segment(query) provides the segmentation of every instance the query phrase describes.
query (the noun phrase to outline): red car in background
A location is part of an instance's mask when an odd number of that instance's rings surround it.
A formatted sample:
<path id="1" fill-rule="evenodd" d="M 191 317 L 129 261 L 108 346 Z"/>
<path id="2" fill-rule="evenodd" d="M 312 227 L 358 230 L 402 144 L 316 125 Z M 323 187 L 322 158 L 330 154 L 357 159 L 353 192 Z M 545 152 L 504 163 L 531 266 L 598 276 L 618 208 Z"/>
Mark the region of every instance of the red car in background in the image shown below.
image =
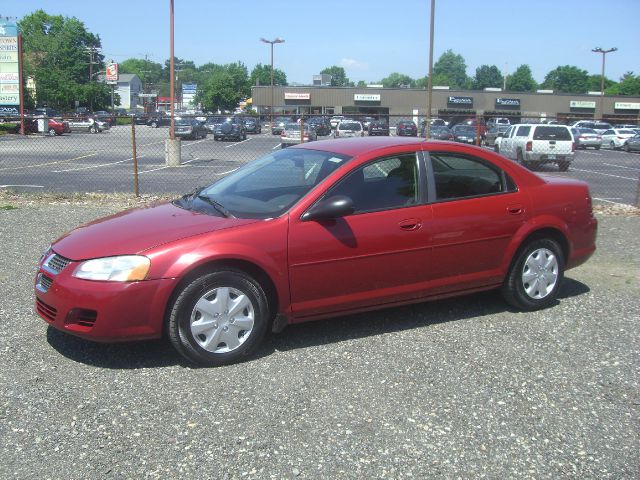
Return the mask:
<path id="1" fill-rule="evenodd" d="M 47 134 L 51 136 L 61 135 L 69 130 L 63 122 L 52 119 L 48 119 Z M 30 119 L 25 119 L 24 126 L 25 124 L 25 131 L 32 133 L 39 133 L 39 129 L 38 124 L 39 119 L 35 118 Z"/>
<path id="2" fill-rule="evenodd" d="M 35 281 L 35 310 L 53 328 L 88 339 L 108 342 L 157 338 L 166 335 L 177 351 L 194 364 L 217 365 L 240 361 L 253 351 L 269 330 L 278 331 L 290 324 L 499 288 L 508 303 L 521 310 L 536 310 L 555 304 L 565 270 L 582 264 L 594 253 L 597 227 L 586 182 L 537 174 L 491 151 L 463 144 L 392 137 L 367 137 L 331 141 L 317 141 L 275 151 L 240 168 L 215 183 L 170 202 L 125 211 L 78 228 L 55 241 L 42 255 Z"/>

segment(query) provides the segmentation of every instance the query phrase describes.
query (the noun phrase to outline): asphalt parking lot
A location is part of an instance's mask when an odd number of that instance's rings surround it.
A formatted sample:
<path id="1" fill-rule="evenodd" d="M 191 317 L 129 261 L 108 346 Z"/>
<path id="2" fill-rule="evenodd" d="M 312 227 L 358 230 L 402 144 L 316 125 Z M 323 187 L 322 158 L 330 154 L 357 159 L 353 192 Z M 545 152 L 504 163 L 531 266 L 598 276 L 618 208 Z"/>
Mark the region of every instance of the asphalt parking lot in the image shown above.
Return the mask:
<path id="1" fill-rule="evenodd" d="M 54 137 L 4 135 L 0 137 L 0 189 L 37 192 L 134 192 L 134 178 L 132 136 L 130 126 L 118 126 L 101 134 L 77 133 Z M 279 136 L 272 136 L 265 127 L 262 134 L 248 136 L 247 140 L 216 142 L 210 134 L 206 139 L 182 141 L 181 166 L 168 168 L 165 163 L 165 140 L 168 135 L 168 128 L 155 129 L 145 126 L 136 126 L 136 149 L 140 193 L 177 193 L 190 191 L 197 186 L 208 184 L 232 171 L 241 165 L 280 148 Z M 640 154 L 605 149 L 577 151 L 575 159 L 568 172 L 558 172 L 556 165 L 544 166 L 542 172 L 576 178 L 587 181 L 596 202 L 634 204 L 640 178 Z"/>
<path id="2" fill-rule="evenodd" d="M 514 313 L 494 292 L 293 326 L 268 339 L 255 358 L 239 365 L 199 370 L 187 366 L 163 341 L 112 345 L 93 344 L 53 332 L 33 311 L 33 277 L 38 256 L 51 240 L 76 225 L 122 209 L 121 205 L 102 202 L 0 198 L 0 296 L 0 404 L 0 478 L 358 478 L 525 478 L 628 479 L 640 477 L 640 256 L 640 216 L 601 215 L 597 253 L 587 264 L 568 272 L 556 306 L 536 313 Z"/>

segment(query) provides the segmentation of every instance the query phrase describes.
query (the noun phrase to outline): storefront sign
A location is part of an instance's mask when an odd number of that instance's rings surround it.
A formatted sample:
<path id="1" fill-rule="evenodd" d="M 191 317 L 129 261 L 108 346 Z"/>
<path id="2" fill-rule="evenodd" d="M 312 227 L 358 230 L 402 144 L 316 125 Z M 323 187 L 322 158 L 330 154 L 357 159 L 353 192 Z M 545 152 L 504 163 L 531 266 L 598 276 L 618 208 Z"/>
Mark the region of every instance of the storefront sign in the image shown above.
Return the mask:
<path id="1" fill-rule="evenodd" d="M 285 100 L 310 100 L 310 93 L 285 92 L 284 95 Z"/>
<path id="2" fill-rule="evenodd" d="M 614 108 L 618 110 L 640 110 L 640 103 L 624 102 L 615 102 L 614 104 Z"/>
<path id="3" fill-rule="evenodd" d="M 364 101 L 379 102 L 381 99 L 381 95 L 379 94 L 354 94 L 354 101 Z"/>
<path id="4" fill-rule="evenodd" d="M 106 74 L 105 78 L 106 82 L 115 83 L 117 83 L 118 79 L 118 64 L 116 63 L 111 63 L 106 66 Z"/>
<path id="5" fill-rule="evenodd" d="M 0 19 L 0 105 L 4 108 L 14 105 L 20 105 L 19 65 L 18 52 L 18 31 L 16 23 L 7 19 Z"/>
<path id="6" fill-rule="evenodd" d="M 447 102 L 450 106 L 471 107 L 473 106 L 473 99 L 472 97 L 450 96 L 449 95 Z"/>
<path id="7" fill-rule="evenodd" d="M 570 108 L 576 108 L 595 109 L 596 107 L 596 102 L 594 101 L 570 101 Z"/>
<path id="8" fill-rule="evenodd" d="M 495 105 L 496 103 L 496 107 L 520 107 L 521 103 L 520 99 L 506 98 L 496 98 Z"/>

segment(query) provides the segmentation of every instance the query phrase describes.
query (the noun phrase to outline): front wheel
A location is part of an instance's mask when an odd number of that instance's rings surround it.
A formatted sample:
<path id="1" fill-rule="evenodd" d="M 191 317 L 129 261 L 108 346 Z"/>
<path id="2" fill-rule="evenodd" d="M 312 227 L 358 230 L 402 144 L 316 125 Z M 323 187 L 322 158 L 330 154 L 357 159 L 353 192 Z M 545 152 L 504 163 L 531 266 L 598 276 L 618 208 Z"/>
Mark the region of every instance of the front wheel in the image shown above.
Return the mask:
<path id="1" fill-rule="evenodd" d="M 521 310 L 530 311 L 545 308 L 555 301 L 564 272 L 564 258 L 561 248 L 555 240 L 543 238 L 528 243 L 518 251 L 502 287 L 502 295 L 509 304 Z"/>
<path id="2" fill-rule="evenodd" d="M 205 366 L 215 366 L 237 362 L 243 359 L 254 350 L 264 337 L 269 321 L 269 310 L 265 294 L 260 284 L 244 272 L 230 269 L 210 273 L 194 280 L 183 288 L 172 305 L 168 321 L 168 332 L 171 343 L 178 352 L 191 362 Z"/>
<path id="3" fill-rule="evenodd" d="M 611 149 L 615 150 L 616 148 L 615 142 L 613 141 L 611 141 L 610 144 Z"/>
<path id="4" fill-rule="evenodd" d="M 565 172 L 569 170 L 568 169 L 570 164 L 570 162 L 566 161 L 560 161 L 562 162 L 558 162 L 559 171 Z"/>
<path id="5" fill-rule="evenodd" d="M 600 150 L 601 146 L 599 145 L 597 145 L 593 148 L 596 150 Z"/>
<path id="6" fill-rule="evenodd" d="M 626 142 L 623 147 L 625 152 L 630 153 L 631 150 L 629 146 L 628 142 Z"/>
<path id="7" fill-rule="evenodd" d="M 56 134 L 56 132 L 54 128 L 50 128 L 48 131 L 48 135 L 54 137 Z"/>

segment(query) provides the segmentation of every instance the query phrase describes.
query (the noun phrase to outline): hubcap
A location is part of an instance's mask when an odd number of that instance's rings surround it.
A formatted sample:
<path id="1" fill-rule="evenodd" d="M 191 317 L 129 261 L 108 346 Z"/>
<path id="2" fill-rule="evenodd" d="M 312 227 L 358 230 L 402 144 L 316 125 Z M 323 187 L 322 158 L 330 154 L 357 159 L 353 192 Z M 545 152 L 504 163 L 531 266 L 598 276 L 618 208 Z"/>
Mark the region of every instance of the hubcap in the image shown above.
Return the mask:
<path id="1" fill-rule="evenodd" d="M 254 307 L 250 300 L 242 291 L 229 287 L 218 287 L 206 293 L 197 301 L 191 314 L 190 325 L 193 337 L 200 347 L 210 352 L 217 353 L 227 353 L 237 349 L 249 338 L 254 325 Z"/>
<path id="2" fill-rule="evenodd" d="M 527 258 L 524 265 L 522 275 L 522 280 L 524 289 L 528 296 L 534 299 L 542 299 L 549 295 L 553 290 L 558 279 L 558 262 L 554 253 L 547 249 L 541 248 L 532 252 Z"/>

